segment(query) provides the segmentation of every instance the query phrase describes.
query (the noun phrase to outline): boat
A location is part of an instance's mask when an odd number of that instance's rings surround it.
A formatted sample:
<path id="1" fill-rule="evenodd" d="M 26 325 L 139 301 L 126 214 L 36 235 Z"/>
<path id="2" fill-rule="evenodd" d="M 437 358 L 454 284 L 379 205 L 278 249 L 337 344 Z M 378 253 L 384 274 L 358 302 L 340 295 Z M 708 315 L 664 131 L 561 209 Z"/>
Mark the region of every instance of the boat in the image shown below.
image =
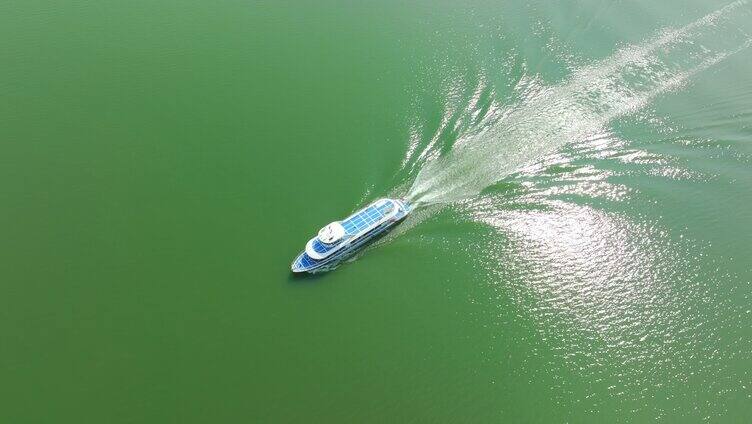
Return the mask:
<path id="1" fill-rule="evenodd" d="M 370 241 L 394 227 L 410 213 L 411 209 L 408 201 L 386 198 L 377 200 L 340 221 L 335 221 L 322 228 L 315 237 L 311 238 L 307 243 L 304 251 L 299 254 L 292 263 L 291 268 L 293 273 L 312 272 L 327 270 L 341 261 L 349 257 Z"/>

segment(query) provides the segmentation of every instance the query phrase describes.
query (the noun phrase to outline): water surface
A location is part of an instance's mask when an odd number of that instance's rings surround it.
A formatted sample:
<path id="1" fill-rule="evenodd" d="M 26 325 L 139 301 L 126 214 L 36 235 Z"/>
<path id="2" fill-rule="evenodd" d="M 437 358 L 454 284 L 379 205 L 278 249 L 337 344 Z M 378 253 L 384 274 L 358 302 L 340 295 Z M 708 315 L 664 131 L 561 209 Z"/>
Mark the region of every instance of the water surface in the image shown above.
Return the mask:
<path id="1" fill-rule="evenodd" d="M 752 5 L 745 1 L 525 2 L 390 1 L 355 5 L 336 2 L 53 2 L 42 0 L 0 5 L 0 217 L 5 242 L 0 247 L 1 422 L 699 422 L 744 422 L 752 412 L 752 269 L 752 143 Z M 319 227 L 384 195 L 407 196 L 421 206 L 409 221 L 368 251 L 330 273 L 294 279 L 289 263 Z"/>

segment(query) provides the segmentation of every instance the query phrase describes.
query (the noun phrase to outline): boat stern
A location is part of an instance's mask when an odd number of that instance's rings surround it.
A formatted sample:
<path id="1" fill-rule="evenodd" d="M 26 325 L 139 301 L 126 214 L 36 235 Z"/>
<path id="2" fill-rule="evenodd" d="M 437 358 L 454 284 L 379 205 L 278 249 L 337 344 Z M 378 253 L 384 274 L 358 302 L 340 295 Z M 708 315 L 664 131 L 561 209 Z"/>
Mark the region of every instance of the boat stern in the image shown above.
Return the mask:
<path id="1" fill-rule="evenodd" d="M 399 220 L 403 219 L 405 217 L 410 213 L 412 209 L 410 204 L 407 200 L 401 199 L 390 199 L 398 206 L 398 211 L 395 218 Z"/>

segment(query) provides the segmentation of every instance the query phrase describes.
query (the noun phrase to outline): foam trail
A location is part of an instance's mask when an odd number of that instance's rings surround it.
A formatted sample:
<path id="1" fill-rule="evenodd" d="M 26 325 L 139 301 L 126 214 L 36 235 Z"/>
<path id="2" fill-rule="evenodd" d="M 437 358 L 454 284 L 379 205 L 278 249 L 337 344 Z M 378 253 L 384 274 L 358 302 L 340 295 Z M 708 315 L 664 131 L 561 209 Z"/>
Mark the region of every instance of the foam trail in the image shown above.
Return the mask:
<path id="1" fill-rule="evenodd" d="M 507 107 L 494 114 L 477 129 L 460 137 L 452 149 L 444 155 L 428 159 L 418 173 L 406 197 L 416 204 L 445 204 L 472 197 L 525 165 L 540 159 L 570 142 L 585 140 L 601 132 L 613 120 L 640 110 L 661 94 L 682 86 L 695 74 L 750 46 L 752 38 L 733 23 L 751 19 L 747 0 L 739 0 L 678 29 L 664 29 L 653 38 L 641 44 L 624 47 L 605 60 L 576 71 L 561 84 L 546 87 L 533 78 L 520 81 L 521 90 L 519 103 Z"/>

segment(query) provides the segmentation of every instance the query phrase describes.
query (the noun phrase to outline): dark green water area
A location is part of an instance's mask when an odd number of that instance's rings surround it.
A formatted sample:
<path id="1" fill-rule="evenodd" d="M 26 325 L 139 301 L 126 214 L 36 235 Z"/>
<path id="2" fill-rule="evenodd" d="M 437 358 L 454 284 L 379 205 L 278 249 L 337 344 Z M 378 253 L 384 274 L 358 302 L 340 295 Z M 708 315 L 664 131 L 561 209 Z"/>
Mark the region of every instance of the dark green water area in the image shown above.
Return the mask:
<path id="1" fill-rule="evenodd" d="M 9 0 L 0 7 L 0 423 L 477 423 L 750 422 L 752 403 L 752 4 L 745 1 L 372 1 L 167 1 Z M 409 198 L 418 208 L 397 230 L 331 273 L 293 277 L 289 264 L 319 228 L 382 196 Z"/>

